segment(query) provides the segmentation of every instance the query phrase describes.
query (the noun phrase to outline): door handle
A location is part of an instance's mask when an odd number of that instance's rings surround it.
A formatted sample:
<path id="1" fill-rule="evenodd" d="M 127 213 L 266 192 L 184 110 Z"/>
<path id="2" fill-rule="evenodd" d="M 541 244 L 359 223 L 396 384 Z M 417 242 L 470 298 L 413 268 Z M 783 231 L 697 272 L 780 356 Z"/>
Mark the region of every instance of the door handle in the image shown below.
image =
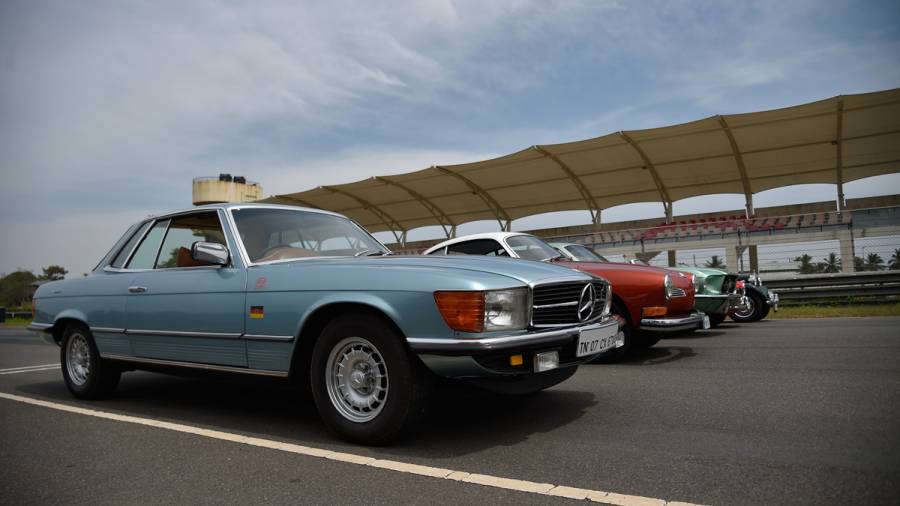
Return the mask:
<path id="1" fill-rule="evenodd" d="M 128 288 L 128 291 L 132 293 L 145 293 L 147 290 L 147 288 L 142 286 L 132 286 Z"/>

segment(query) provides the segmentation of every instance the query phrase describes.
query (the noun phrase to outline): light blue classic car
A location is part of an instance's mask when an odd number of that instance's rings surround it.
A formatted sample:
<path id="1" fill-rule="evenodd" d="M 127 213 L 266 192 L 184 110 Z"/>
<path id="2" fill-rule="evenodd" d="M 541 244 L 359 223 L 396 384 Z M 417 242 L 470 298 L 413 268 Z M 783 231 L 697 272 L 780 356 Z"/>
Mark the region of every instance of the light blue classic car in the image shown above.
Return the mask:
<path id="1" fill-rule="evenodd" d="M 334 213 L 287 206 L 252 204 L 203 206 L 142 221 L 130 227 L 89 276 L 44 284 L 35 293 L 35 321 L 30 327 L 61 347 L 62 373 L 68 389 L 78 398 L 98 398 L 113 392 L 123 371 L 142 369 L 167 371 L 183 368 L 294 378 L 308 385 L 324 422 L 342 437 L 361 443 L 387 443 L 408 428 L 424 410 L 434 375 L 464 380 L 505 393 L 528 393 L 550 387 L 570 377 L 578 366 L 621 342 L 617 320 L 609 317 L 611 294 L 607 281 L 559 266 L 504 258 L 396 256 L 351 220 Z"/>

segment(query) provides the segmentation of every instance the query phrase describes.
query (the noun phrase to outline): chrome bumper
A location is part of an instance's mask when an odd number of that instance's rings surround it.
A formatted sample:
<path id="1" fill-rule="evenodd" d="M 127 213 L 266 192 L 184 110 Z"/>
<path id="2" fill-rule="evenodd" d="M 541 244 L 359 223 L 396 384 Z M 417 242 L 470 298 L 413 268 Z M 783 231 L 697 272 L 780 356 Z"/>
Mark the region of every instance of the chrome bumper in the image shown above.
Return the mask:
<path id="1" fill-rule="evenodd" d="M 672 332 L 686 330 L 692 330 L 704 327 L 704 322 L 705 314 L 700 312 L 693 312 L 689 316 L 678 318 L 642 318 L 640 328 L 642 330 L 660 332 Z"/>
<path id="2" fill-rule="evenodd" d="M 45 341 L 51 344 L 58 344 L 54 338 L 51 332 L 50 332 L 54 325 L 46 323 L 39 323 L 31 322 L 26 328 L 26 330 L 32 331 L 37 333 L 41 335 Z"/>
<path id="3" fill-rule="evenodd" d="M 413 351 L 420 353 L 461 355 L 502 350 L 509 350 L 526 347 L 550 345 L 554 345 L 567 342 L 579 336 L 582 331 L 606 328 L 619 325 L 619 320 L 609 317 L 603 321 L 586 325 L 539 331 L 513 335 L 496 336 L 477 338 L 456 338 L 450 339 L 409 337 L 407 341 Z"/>
<path id="4" fill-rule="evenodd" d="M 779 297 L 777 293 L 769 291 L 769 297 L 767 301 L 768 305 L 776 312 L 778 311 Z"/>

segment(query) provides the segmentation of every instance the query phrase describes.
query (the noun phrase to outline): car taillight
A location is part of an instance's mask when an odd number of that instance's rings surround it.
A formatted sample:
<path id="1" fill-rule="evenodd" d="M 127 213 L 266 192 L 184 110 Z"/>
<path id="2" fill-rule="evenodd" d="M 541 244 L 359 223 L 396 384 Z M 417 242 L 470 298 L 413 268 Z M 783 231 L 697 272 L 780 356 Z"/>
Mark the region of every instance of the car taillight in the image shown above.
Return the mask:
<path id="1" fill-rule="evenodd" d="M 484 330 L 485 308 L 485 293 L 481 291 L 438 291 L 433 294 L 440 313 L 449 327 L 457 331 L 475 333 L 479 333 Z"/>
<path id="2" fill-rule="evenodd" d="M 737 280 L 736 283 L 735 288 L 739 290 L 741 290 L 745 288 L 745 281 L 743 280 Z"/>

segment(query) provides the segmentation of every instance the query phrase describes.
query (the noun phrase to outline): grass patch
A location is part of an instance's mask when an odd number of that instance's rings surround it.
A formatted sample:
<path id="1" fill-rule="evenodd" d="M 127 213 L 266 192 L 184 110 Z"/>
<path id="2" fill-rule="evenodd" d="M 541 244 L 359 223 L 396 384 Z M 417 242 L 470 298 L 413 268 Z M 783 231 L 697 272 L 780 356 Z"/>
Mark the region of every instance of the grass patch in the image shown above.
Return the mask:
<path id="1" fill-rule="evenodd" d="M 890 304 L 855 305 L 810 305 L 782 306 L 778 312 L 770 311 L 767 319 L 813 318 L 844 317 L 900 316 L 900 303 L 892 303 Z"/>
<path id="2" fill-rule="evenodd" d="M 0 328 L 5 327 L 24 327 L 30 324 L 33 321 L 30 319 L 18 319 L 20 318 L 11 319 L 7 318 L 4 323 L 0 323 Z"/>

